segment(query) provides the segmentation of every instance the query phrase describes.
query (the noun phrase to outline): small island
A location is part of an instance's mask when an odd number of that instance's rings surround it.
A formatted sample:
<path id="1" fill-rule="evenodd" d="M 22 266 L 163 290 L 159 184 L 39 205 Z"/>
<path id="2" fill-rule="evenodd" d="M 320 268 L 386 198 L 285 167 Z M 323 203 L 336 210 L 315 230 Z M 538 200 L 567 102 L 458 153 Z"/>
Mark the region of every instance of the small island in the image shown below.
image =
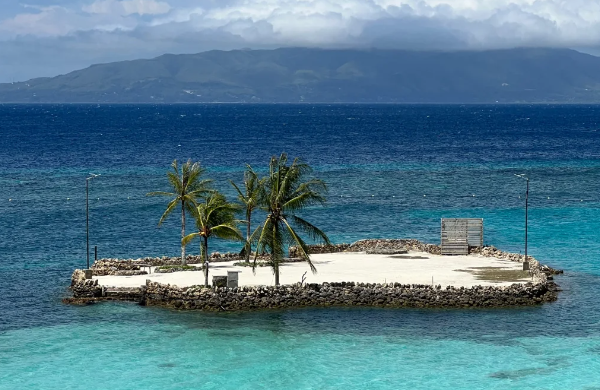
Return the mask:
<path id="1" fill-rule="evenodd" d="M 472 233 L 465 227 L 463 239 L 454 241 L 463 244 L 463 252 L 443 255 L 442 247 L 410 239 L 377 239 L 361 240 L 351 244 L 332 244 L 324 232 L 297 214 L 306 207 L 324 205 L 326 184 L 313 176 L 309 165 L 296 158 L 290 162 L 285 154 L 271 158 L 266 176 L 262 177 L 248 165 L 242 187 L 230 182 L 238 195 L 238 203 L 229 202 L 224 195 L 212 188 L 212 180 L 202 178 L 204 170 L 199 163 L 186 162 L 180 166 L 175 159 L 168 174 L 171 192 L 150 192 L 149 196 L 165 196 L 170 198 L 158 226 L 175 210 L 181 211 L 181 256 L 137 259 L 100 259 L 87 270 L 74 270 L 71 283 L 73 298 L 64 298 L 66 303 L 85 304 L 109 300 L 135 301 L 143 305 L 212 311 L 250 310 L 315 306 L 358 306 L 434 308 L 495 307 L 536 305 L 556 300 L 559 289 L 552 276 L 561 272 L 544 265 L 530 256 L 504 252 L 492 246 L 483 246 L 483 229 L 477 245 L 470 245 L 467 237 Z M 239 241 L 242 245 L 239 253 L 209 253 L 209 244 L 214 238 Z M 195 239 L 200 239 L 201 256 L 186 255 L 186 246 Z M 195 222 L 196 231 L 186 235 L 186 218 L 189 214 Z M 262 211 L 261 223 L 253 230 L 252 219 L 255 211 Z M 307 245 L 306 238 L 320 244 Z M 238 226 L 245 226 L 245 238 Z M 241 213 L 245 219 L 235 219 Z"/>
<path id="2" fill-rule="evenodd" d="M 311 246 L 312 261 L 320 270 L 315 276 L 306 272 L 306 264 L 291 257 L 281 264 L 282 286 L 267 285 L 274 279 L 269 267 L 257 267 L 255 272 L 237 255 L 213 253 L 210 258 L 210 272 L 215 275 L 226 275 L 228 271 L 239 271 L 239 286 L 233 288 L 201 285 L 203 273 L 184 270 L 161 272 L 161 266 L 167 271 L 180 262 L 180 258 L 108 259 L 99 260 L 92 267 L 93 279 L 86 279 L 83 270 L 75 270 L 72 281 L 73 298 L 66 298 L 67 303 L 84 304 L 107 300 L 127 300 L 150 306 L 161 306 L 179 309 L 196 309 L 214 311 L 249 310 L 314 306 L 356 306 L 438 308 L 529 306 L 555 301 L 559 290 L 552 277 L 561 272 L 548 267 L 529 257 L 530 271 L 522 271 L 523 255 L 503 252 L 493 247 L 471 248 L 469 256 L 441 256 L 439 246 L 412 240 L 363 240 L 350 244 Z M 189 265 L 201 272 L 202 262 Z M 201 260 L 191 256 L 192 263 Z M 142 265 L 151 265 L 143 271 Z"/>

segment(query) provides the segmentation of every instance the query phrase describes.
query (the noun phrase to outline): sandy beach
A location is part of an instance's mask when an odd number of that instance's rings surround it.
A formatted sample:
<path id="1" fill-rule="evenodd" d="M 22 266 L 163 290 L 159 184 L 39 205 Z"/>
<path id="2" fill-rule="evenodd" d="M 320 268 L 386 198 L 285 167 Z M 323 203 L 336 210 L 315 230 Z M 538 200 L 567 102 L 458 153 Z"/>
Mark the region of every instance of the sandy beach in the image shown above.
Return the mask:
<path id="1" fill-rule="evenodd" d="M 519 272 L 522 267 L 521 263 L 476 255 L 460 256 L 443 256 L 411 251 L 407 254 L 391 255 L 367 254 L 363 252 L 350 252 L 310 255 L 317 271 L 314 275 L 306 262 L 284 263 L 280 269 L 280 284 L 293 284 L 301 281 L 305 273 L 305 283 L 341 282 L 384 283 L 396 282 L 406 284 L 432 284 L 444 286 L 469 287 L 478 285 L 487 286 L 501 286 L 521 282 L 525 283 L 531 280 L 525 272 Z M 104 276 L 94 277 L 102 285 L 112 287 L 137 287 L 145 284 L 147 279 L 157 282 L 182 287 L 204 284 L 203 272 L 189 272 L 159 273 L 131 276 Z M 234 266 L 232 262 L 211 262 L 209 280 L 215 275 L 227 275 L 227 271 L 239 271 L 239 286 L 274 285 L 274 276 L 270 267 L 257 267 L 254 274 L 250 267 Z"/>

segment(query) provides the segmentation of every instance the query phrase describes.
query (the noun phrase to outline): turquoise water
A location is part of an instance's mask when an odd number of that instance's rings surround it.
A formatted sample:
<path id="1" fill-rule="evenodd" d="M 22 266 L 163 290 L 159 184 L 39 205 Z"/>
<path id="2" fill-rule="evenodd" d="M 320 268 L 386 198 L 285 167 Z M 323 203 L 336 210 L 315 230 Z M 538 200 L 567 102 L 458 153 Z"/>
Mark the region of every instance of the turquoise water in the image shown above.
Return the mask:
<path id="1" fill-rule="evenodd" d="M 0 106 L 0 389 L 213 389 L 432 389 L 600 389 L 600 155 L 600 114 L 596 106 L 228 106 Z M 529 252 L 546 264 L 566 270 L 557 280 L 564 290 L 556 303 L 530 308 L 482 310 L 408 310 L 356 308 L 308 309 L 246 313 L 179 312 L 119 303 L 77 307 L 61 305 L 72 269 L 85 266 L 85 177 L 88 172 L 102 173 L 90 186 L 90 235 L 101 256 L 177 255 L 178 220 L 173 218 L 160 230 L 155 226 L 164 206 L 160 199 L 145 197 L 148 191 L 164 189 L 164 172 L 173 158 L 201 159 L 220 188 L 229 193 L 227 179 L 239 179 L 244 162 L 265 167 L 270 155 L 284 151 L 304 157 L 330 185 L 328 207 L 306 211 L 309 218 L 329 233 L 334 242 L 348 242 L 367 237 L 409 237 L 437 243 L 440 217 L 484 217 L 486 243 L 515 252 L 523 251 L 524 185 L 513 174 L 526 172 L 531 179 Z M 232 244 L 214 242 L 214 250 L 237 250 Z"/>
<path id="2" fill-rule="evenodd" d="M 20 352 L 13 353 L 12 360 L 21 360 L 21 364 L 6 364 L 11 373 L 3 376 L 3 388 L 19 388 L 25 384 L 34 388 L 58 389 L 83 387 L 132 389 L 157 388 L 253 389 L 258 388 L 364 388 L 464 389 L 484 387 L 498 389 L 542 388 L 546 389 L 589 388 L 600 367 L 597 357 L 600 350 L 600 341 L 594 338 L 576 337 L 565 340 L 551 337 L 528 335 L 506 339 L 495 334 L 476 340 L 458 338 L 414 337 L 400 328 L 413 326 L 408 320 L 412 317 L 432 315 L 441 320 L 444 313 L 398 312 L 376 313 L 369 310 L 339 310 L 335 313 L 316 310 L 303 310 L 298 312 L 281 312 L 257 315 L 229 316 L 171 314 L 178 317 L 167 323 L 151 323 L 141 328 L 133 328 L 131 323 L 107 323 L 100 328 L 94 324 L 81 325 L 73 329 L 67 325 L 13 332 L 10 338 L 2 336 L 3 346 Z M 106 317 L 118 315 L 138 316 L 143 307 L 121 307 L 105 312 Z M 369 318 L 374 315 L 381 320 L 376 330 Z"/>

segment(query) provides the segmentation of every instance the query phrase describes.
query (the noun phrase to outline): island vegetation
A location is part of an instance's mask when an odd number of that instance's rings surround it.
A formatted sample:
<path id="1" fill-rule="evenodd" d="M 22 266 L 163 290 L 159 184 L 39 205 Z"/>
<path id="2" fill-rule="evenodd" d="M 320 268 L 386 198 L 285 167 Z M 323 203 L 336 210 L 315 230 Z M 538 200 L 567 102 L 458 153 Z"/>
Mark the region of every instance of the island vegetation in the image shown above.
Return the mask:
<path id="1" fill-rule="evenodd" d="M 275 276 L 275 285 L 279 285 L 279 268 L 284 259 L 286 247 L 295 246 L 298 257 L 307 262 L 312 272 L 316 274 L 316 269 L 310 258 L 307 241 L 330 244 L 329 238 L 322 230 L 298 215 L 305 208 L 325 204 L 327 188 L 325 182 L 313 176 L 313 170 L 309 165 L 296 157 L 290 162 L 286 153 L 271 158 L 266 176 L 262 177 L 249 165 L 246 166 L 242 187 L 230 181 L 237 194 L 237 203 L 228 201 L 225 195 L 212 187 L 213 180 L 203 178 L 205 171 L 198 162 L 193 163 L 190 159 L 180 167 L 176 159 L 171 165 L 172 170 L 167 171 L 167 178 L 172 192 L 149 192 L 148 196 L 163 196 L 171 198 L 159 221 L 159 227 L 168 215 L 179 206 L 181 210 L 181 264 L 186 265 L 186 246 L 196 238 L 200 239 L 201 254 L 205 280 L 203 285 L 208 286 L 208 250 L 209 238 L 214 238 L 239 241 L 242 245 L 240 253 L 244 255 L 245 263 L 255 268 L 266 264 L 271 267 Z M 264 220 L 252 231 L 252 214 L 259 209 L 264 213 Z M 185 230 L 187 213 L 195 220 L 197 231 L 186 235 Z M 268 255 L 268 261 L 257 262 L 259 254 Z M 239 227 L 244 225 L 246 232 L 245 239 Z M 236 219 L 236 214 L 242 214 L 246 219 Z M 249 261 L 255 247 L 253 263 Z"/>
<path id="2" fill-rule="evenodd" d="M 201 240 L 201 255 L 205 266 L 208 262 L 208 246 L 209 238 L 214 237 L 231 240 L 245 241 L 237 225 L 242 222 L 235 219 L 235 213 L 241 209 L 241 206 L 227 201 L 225 196 L 214 189 L 213 191 L 200 202 L 192 213 L 195 220 L 198 232 L 192 233 L 186 236 L 182 240 L 182 245 L 187 245 L 193 239 L 197 237 Z M 209 287 L 208 276 L 208 267 L 204 266 L 205 286 Z"/>
<path id="3" fill-rule="evenodd" d="M 205 172 L 198 162 L 194 163 L 189 160 L 180 167 L 176 159 L 171 163 L 172 171 L 167 172 L 168 181 L 172 189 L 172 192 L 166 192 L 160 191 L 154 192 L 150 192 L 148 196 L 163 196 L 173 198 L 168 204 L 158 223 L 159 227 L 170 213 L 171 214 L 180 204 L 181 212 L 181 258 L 182 266 L 186 264 L 185 244 L 183 242 L 185 237 L 186 217 L 186 212 L 195 213 L 198 199 L 208 195 L 211 191 L 210 186 L 212 180 L 208 179 L 201 179 Z"/>
<path id="4" fill-rule="evenodd" d="M 254 259 L 256 265 L 258 252 L 264 251 L 270 253 L 270 263 L 275 276 L 275 285 L 279 285 L 279 267 L 284 257 L 285 246 L 292 244 L 297 246 L 299 256 L 308 263 L 312 271 L 316 273 L 316 269 L 312 263 L 305 240 L 301 238 L 300 232 L 305 233 L 310 239 L 330 244 L 329 240 L 325 233 L 318 228 L 296 214 L 303 209 L 313 205 L 325 203 L 324 193 L 326 189 L 325 183 L 321 180 L 314 178 L 308 178 L 312 171 L 311 166 L 295 158 L 292 163 L 288 164 L 287 156 L 283 153 L 279 158 L 273 157 L 270 162 L 269 175 L 265 183 L 265 195 L 262 201 L 262 205 L 267 214 L 265 220 L 259 227 L 255 235 L 257 243 L 257 252 Z"/>
<path id="5" fill-rule="evenodd" d="M 250 243 L 251 239 L 251 227 L 252 213 L 260 206 L 261 202 L 265 197 L 265 182 L 266 178 L 260 178 L 250 165 L 248 165 L 244 174 L 244 181 L 243 192 L 232 180 L 230 183 L 237 192 L 239 202 L 243 204 L 245 212 L 246 238 L 246 245 L 244 248 L 243 252 L 246 263 L 249 263 L 249 259 L 251 254 L 251 247 Z"/>

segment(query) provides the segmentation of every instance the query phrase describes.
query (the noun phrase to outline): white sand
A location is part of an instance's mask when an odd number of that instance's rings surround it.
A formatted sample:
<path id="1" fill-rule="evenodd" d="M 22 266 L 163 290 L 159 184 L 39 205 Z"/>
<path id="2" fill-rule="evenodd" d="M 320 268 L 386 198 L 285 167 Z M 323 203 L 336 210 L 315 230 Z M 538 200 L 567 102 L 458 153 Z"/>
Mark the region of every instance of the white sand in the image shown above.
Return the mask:
<path id="1" fill-rule="evenodd" d="M 415 259 L 405 258 L 395 258 L 388 255 L 374 255 L 363 253 L 354 253 L 317 254 L 310 257 L 318 272 L 313 275 L 307 263 L 285 263 L 280 268 L 280 284 L 292 284 L 301 281 L 302 275 L 306 272 L 305 283 L 342 282 L 351 282 L 385 283 L 396 282 L 406 284 L 431 284 L 433 280 L 434 285 L 465 287 L 480 285 L 509 285 L 515 282 L 491 282 L 477 279 L 472 273 L 458 271 L 476 267 L 491 267 L 515 270 L 522 269 L 522 264 L 509 261 L 475 255 L 463 256 L 443 256 L 417 252 L 411 252 L 404 257 L 424 257 Z M 180 287 L 203 284 L 204 280 L 203 272 L 188 272 L 128 276 L 105 276 L 95 277 L 101 285 L 117 287 L 137 287 L 145 284 L 146 279 L 166 284 L 176 285 Z M 209 282 L 212 282 L 212 275 L 227 275 L 227 271 L 239 271 L 239 286 L 274 285 L 274 276 L 270 267 L 257 267 L 254 275 L 251 268 L 233 266 L 233 262 L 215 262 L 210 264 Z M 530 278 L 521 281 L 527 282 Z"/>

